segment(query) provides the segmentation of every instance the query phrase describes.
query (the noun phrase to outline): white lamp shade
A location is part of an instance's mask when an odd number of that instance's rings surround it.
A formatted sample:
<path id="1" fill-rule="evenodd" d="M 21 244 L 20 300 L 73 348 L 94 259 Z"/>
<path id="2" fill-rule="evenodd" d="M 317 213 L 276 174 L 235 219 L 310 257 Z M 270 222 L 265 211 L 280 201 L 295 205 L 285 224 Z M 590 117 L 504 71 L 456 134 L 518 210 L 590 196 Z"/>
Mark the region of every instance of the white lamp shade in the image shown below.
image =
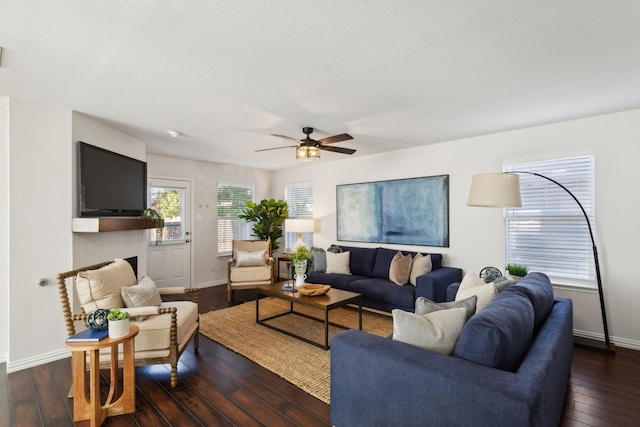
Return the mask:
<path id="1" fill-rule="evenodd" d="M 467 205 L 471 206 L 494 207 L 522 207 L 520 191 L 520 186 L 519 175 L 511 173 L 488 173 L 486 174 L 478 174 L 473 176 L 469 193 Z"/>
<path id="2" fill-rule="evenodd" d="M 286 232 L 295 232 L 299 233 L 308 232 L 314 232 L 314 219 L 285 219 L 285 224 L 284 224 Z"/>

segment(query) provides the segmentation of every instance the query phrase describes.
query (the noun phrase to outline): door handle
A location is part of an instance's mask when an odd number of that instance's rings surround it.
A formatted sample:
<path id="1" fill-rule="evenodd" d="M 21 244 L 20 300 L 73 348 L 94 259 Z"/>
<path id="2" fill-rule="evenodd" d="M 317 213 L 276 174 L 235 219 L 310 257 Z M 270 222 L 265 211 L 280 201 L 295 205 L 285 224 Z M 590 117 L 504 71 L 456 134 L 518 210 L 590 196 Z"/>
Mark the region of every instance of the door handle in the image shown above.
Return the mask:
<path id="1" fill-rule="evenodd" d="M 185 243 L 189 243 L 190 241 L 191 240 L 187 239 L 186 238 Z"/>

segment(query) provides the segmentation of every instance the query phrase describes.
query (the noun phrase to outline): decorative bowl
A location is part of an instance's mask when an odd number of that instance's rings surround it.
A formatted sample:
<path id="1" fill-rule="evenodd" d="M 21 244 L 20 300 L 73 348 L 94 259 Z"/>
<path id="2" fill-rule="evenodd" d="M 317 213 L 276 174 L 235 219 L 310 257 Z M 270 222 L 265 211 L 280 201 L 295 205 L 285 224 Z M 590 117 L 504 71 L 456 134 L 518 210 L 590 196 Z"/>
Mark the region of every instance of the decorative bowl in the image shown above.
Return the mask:
<path id="1" fill-rule="evenodd" d="M 297 288 L 297 291 L 301 294 L 307 296 L 315 296 L 322 295 L 326 293 L 331 289 L 331 285 L 311 284 L 306 284 Z"/>

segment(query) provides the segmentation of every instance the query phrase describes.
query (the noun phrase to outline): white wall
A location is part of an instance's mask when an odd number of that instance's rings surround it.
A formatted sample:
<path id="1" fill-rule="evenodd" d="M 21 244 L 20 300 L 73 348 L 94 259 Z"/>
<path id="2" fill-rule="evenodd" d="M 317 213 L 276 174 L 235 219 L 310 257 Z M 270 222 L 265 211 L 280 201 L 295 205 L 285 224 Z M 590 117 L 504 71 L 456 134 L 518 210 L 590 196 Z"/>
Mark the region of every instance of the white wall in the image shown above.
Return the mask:
<path id="1" fill-rule="evenodd" d="M 282 197 L 284 184 L 311 179 L 314 189 L 314 216 L 319 219 L 320 229 L 314 235 L 314 244 L 323 248 L 336 241 L 335 186 L 340 184 L 445 174 L 450 174 L 450 248 L 427 248 L 428 251 L 445 253 L 445 264 L 477 272 L 486 265 L 504 266 L 504 243 L 502 213 L 499 209 L 467 207 L 466 202 L 471 176 L 483 172 L 501 171 L 504 163 L 589 154 L 595 155 L 596 205 L 595 233 L 599 252 L 611 339 L 618 345 L 640 349 L 640 306 L 640 288 L 635 281 L 635 258 L 640 231 L 634 224 L 635 215 L 640 208 L 640 194 L 634 186 L 640 181 L 640 126 L 640 110 L 625 112 L 449 142 L 367 157 L 346 158 L 336 163 L 311 163 L 273 173 L 272 190 L 274 197 Z M 556 286 L 556 294 L 572 298 L 574 302 L 574 326 L 578 334 L 594 337 L 602 337 L 602 325 L 596 292 L 561 289 Z"/>
<path id="2" fill-rule="evenodd" d="M 41 105 L 12 98 L 9 102 L 9 283 L 9 371 L 19 367 L 24 360 L 34 364 L 44 355 L 58 351 L 64 346 L 65 332 L 55 278 L 56 272 L 65 271 L 71 264 L 71 181 L 72 172 L 71 139 L 71 110 Z M 48 278 L 49 286 L 38 286 L 39 278 Z"/>
<path id="3" fill-rule="evenodd" d="M 217 247 L 217 188 L 219 183 L 253 185 L 255 190 L 254 196 L 256 200 L 270 197 L 270 188 L 271 172 L 264 170 L 167 157 L 153 154 L 147 154 L 148 176 L 188 180 L 192 181 L 192 252 L 194 267 L 193 284 L 197 287 L 226 283 L 227 277 L 226 263 L 229 257 L 218 258 Z M 210 269 L 213 263 L 215 269 Z"/>
<path id="4" fill-rule="evenodd" d="M 10 160 L 9 155 L 9 99 L 4 97 L 0 97 L 0 363 L 6 362 L 8 358 L 9 338 L 9 164 Z"/>
<path id="5" fill-rule="evenodd" d="M 147 244 L 147 230 L 130 230 L 102 233 L 73 233 L 73 268 L 78 268 L 117 258 L 138 257 L 138 277 L 142 277 L 146 274 Z M 123 133 L 92 119 L 85 115 L 74 112 L 72 128 L 73 154 L 73 164 L 77 166 L 77 142 L 81 141 L 140 160 L 146 160 L 146 148 L 144 143 Z M 72 200 L 74 217 L 78 215 L 77 190 L 77 168 L 73 167 L 73 193 Z"/>

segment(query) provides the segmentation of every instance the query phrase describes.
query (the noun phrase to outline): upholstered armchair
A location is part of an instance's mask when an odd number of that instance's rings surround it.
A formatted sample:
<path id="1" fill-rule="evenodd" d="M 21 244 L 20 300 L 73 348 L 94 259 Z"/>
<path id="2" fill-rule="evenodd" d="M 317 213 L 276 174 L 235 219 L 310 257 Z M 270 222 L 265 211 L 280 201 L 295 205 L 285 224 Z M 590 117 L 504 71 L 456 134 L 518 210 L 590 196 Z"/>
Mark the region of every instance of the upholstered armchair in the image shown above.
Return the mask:
<path id="1" fill-rule="evenodd" d="M 232 243 L 232 257 L 228 262 L 228 279 L 227 286 L 229 303 L 233 302 L 234 289 L 250 289 L 262 285 L 274 283 L 274 267 L 275 263 L 274 258 L 270 256 L 271 244 L 269 239 L 267 240 L 255 240 L 251 241 L 241 240 L 234 240 Z"/>
<path id="2" fill-rule="evenodd" d="M 176 386 L 178 381 L 177 370 L 178 360 L 190 341 L 194 339 L 194 349 L 198 350 L 199 321 L 198 306 L 198 290 L 194 288 L 173 287 L 169 288 L 156 288 L 152 280 L 147 277 L 138 282 L 132 266 L 125 260 L 118 259 L 106 262 L 58 274 L 57 279 L 59 293 L 68 336 L 74 335 L 77 331 L 75 322 L 82 321 L 82 329 L 86 329 L 88 316 L 95 310 L 117 308 L 130 313 L 130 323 L 139 326 L 139 332 L 135 339 L 135 358 L 136 366 L 167 363 L 171 365 L 170 382 L 172 388 Z M 171 294 L 185 294 L 187 300 L 163 302 L 161 296 Z M 100 351 L 100 366 L 109 367 L 111 355 L 109 351 Z M 73 314 L 69 297 L 68 285 L 79 304 L 79 313 Z"/>

